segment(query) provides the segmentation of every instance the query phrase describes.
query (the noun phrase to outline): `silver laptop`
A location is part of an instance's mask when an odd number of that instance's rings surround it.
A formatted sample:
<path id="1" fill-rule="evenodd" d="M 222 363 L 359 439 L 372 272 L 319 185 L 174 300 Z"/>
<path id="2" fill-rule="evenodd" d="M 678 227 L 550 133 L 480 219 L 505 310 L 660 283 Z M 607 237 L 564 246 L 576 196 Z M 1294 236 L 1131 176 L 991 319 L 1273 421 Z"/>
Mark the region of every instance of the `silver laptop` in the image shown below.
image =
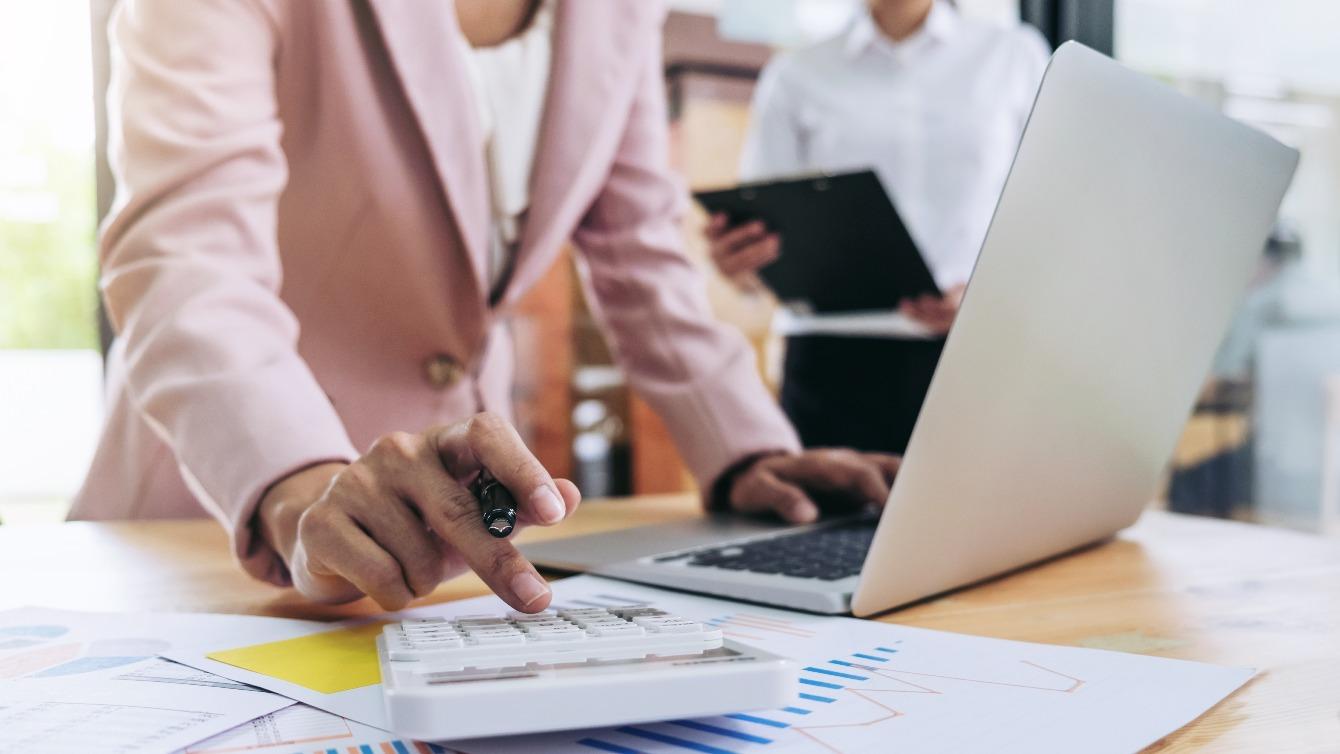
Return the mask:
<path id="1" fill-rule="evenodd" d="M 1219 342 L 1253 272 L 1297 162 L 1297 152 L 1079 44 L 1067 43 L 1055 53 L 1045 76 L 963 303 L 910 439 L 903 465 L 881 515 L 793 527 L 729 516 L 542 543 L 522 548 L 537 564 L 817 612 L 873 614 L 960 587 L 1109 537 L 1135 521 L 1153 495 Z"/>

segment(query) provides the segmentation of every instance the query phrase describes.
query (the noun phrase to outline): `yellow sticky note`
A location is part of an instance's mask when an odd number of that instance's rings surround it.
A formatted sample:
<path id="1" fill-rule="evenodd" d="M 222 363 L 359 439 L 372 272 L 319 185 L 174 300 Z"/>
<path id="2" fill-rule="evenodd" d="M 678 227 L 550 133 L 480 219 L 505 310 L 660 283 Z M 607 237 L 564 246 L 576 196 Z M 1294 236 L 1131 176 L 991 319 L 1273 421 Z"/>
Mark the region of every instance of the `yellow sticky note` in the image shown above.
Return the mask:
<path id="1" fill-rule="evenodd" d="M 380 683 L 380 675 L 375 641 L 385 623 L 384 621 L 278 641 L 218 651 L 206 655 L 211 659 L 299 685 L 318 692 L 329 694 Z"/>

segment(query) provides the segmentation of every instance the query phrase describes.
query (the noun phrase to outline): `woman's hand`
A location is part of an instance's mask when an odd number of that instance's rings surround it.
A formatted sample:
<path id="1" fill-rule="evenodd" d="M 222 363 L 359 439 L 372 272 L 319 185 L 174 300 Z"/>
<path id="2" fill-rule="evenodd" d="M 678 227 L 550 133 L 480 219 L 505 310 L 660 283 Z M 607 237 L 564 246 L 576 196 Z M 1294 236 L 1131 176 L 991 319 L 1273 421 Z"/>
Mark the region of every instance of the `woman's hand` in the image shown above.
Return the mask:
<path id="1" fill-rule="evenodd" d="M 351 464 L 325 464 L 300 471 L 275 484 L 264 496 L 257 511 L 260 533 L 288 564 L 296 588 L 313 601 L 335 603 L 370 596 L 385 609 L 394 610 L 431 591 L 443 580 L 472 568 L 497 595 L 519 611 L 536 612 L 548 606 L 551 594 L 546 583 L 508 540 L 492 537 L 483 526 L 479 504 L 466 486 L 486 468 L 518 501 L 518 528 L 526 523 L 551 525 L 574 512 L 581 497 L 572 482 L 552 479 L 507 422 L 492 414 L 479 414 L 471 419 L 418 434 L 392 433 L 377 440 L 366 454 Z"/>
<path id="2" fill-rule="evenodd" d="M 715 213 L 704 230 L 708 240 L 712 259 L 721 274 L 741 288 L 752 289 L 759 286 L 756 276 L 756 271 L 778 259 L 780 240 L 777 234 L 771 233 L 762 221 L 753 221 L 734 227 L 729 227 L 729 218 L 723 213 Z"/>
<path id="3" fill-rule="evenodd" d="M 899 305 L 900 313 L 924 325 L 936 335 L 947 335 L 958 312 L 966 289 L 965 283 L 948 288 L 941 297 L 927 294 L 914 298 L 902 300 Z"/>
<path id="4" fill-rule="evenodd" d="M 782 453 L 762 456 L 748 463 L 729 480 L 728 503 L 734 510 L 749 513 L 772 512 L 791 523 L 808 523 L 817 519 L 823 507 L 836 505 L 846 509 L 855 509 L 868 505 L 884 505 L 901 461 L 900 457 L 881 453 L 864 453 L 847 449 L 816 449 L 795 453 Z"/>

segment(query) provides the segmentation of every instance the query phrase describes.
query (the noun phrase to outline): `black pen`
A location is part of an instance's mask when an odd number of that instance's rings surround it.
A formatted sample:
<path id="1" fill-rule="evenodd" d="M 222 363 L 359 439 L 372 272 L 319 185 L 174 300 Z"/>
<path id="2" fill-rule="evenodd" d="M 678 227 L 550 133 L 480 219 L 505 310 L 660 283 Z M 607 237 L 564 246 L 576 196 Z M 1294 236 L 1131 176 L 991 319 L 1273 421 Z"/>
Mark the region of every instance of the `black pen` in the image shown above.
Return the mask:
<path id="1" fill-rule="evenodd" d="M 515 529 L 517 504 L 510 492 L 488 472 L 484 470 L 471 487 L 472 492 L 479 502 L 483 523 L 487 531 L 494 537 L 505 538 Z"/>

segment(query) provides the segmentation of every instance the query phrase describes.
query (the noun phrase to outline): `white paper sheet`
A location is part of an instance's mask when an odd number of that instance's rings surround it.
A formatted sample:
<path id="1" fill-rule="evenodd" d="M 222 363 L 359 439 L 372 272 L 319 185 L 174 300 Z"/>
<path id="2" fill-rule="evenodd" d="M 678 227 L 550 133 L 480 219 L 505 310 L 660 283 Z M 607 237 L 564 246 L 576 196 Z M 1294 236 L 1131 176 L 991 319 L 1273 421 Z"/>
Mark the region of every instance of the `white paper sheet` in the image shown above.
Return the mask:
<path id="1" fill-rule="evenodd" d="M 326 754 L 333 750 L 342 753 L 352 751 L 361 753 L 368 750 L 376 754 L 439 754 L 447 750 L 430 744 L 398 738 L 387 732 L 351 721 L 302 704 L 296 704 L 188 747 L 181 754 L 290 754 L 301 753 Z"/>
<path id="2" fill-rule="evenodd" d="M 311 630 L 315 623 L 253 617 L 177 614 L 111 614 L 25 608 L 0 612 L 0 751 L 53 753 L 76 752 L 170 752 L 242 723 L 291 705 L 291 700 L 157 657 L 162 652 L 235 641 L 284 626 Z"/>
<path id="3" fill-rule="evenodd" d="M 721 626 L 729 637 L 801 661 L 801 692 L 788 708 L 697 720 L 451 743 L 450 747 L 475 754 L 519 754 L 523 752 L 698 752 L 708 754 L 743 754 L 747 752 L 964 752 L 1134 752 L 1191 721 L 1251 678 L 1252 670 L 1103 651 L 989 639 L 853 619 L 806 615 L 669 592 L 585 575 L 555 583 L 555 605 L 610 605 L 652 603 L 668 611 Z M 173 654 L 174 659 L 223 675 L 267 688 L 367 724 L 384 727 L 379 685 L 327 696 L 209 660 L 198 654 Z M 411 610 L 398 617 L 503 612 L 508 608 L 493 596 Z M 270 641 L 295 636 L 277 633 Z"/>

